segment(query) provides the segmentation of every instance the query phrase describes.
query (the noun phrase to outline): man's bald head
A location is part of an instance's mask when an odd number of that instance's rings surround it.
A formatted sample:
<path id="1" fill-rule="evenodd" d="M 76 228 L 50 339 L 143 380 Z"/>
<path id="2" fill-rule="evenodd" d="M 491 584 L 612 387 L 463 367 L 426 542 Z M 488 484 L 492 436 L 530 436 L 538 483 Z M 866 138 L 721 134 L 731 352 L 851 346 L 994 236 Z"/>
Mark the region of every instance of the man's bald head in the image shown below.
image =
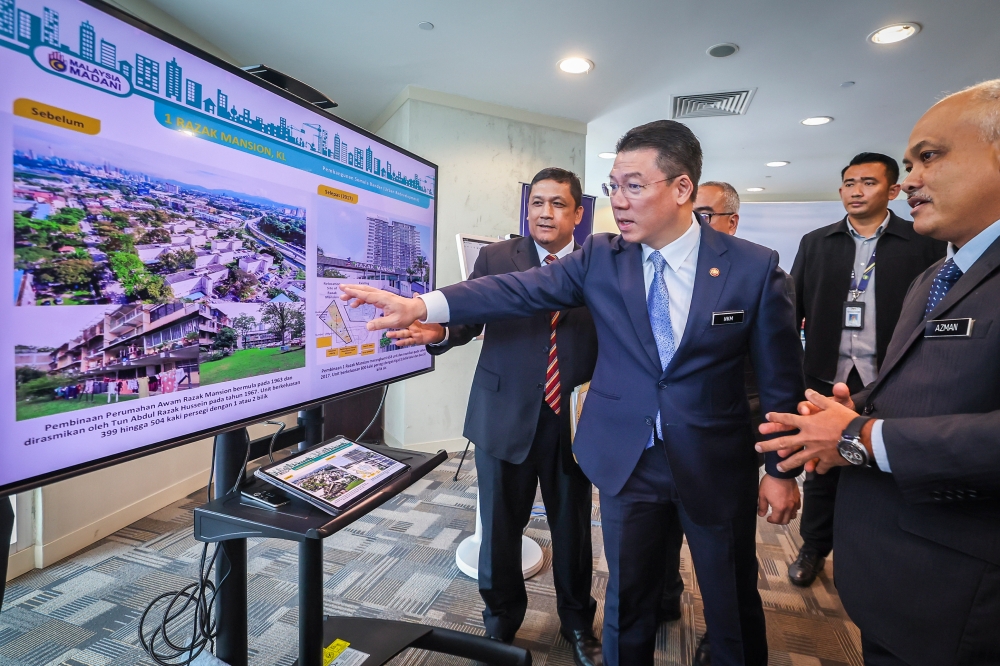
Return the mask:
<path id="1" fill-rule="evenodd" d="M 920 233 L 961 246 L 1000 217 L 1000 79 L 985 82 L 944 98 L 928 110 L 915 126 L 910 137 L 904 163 L 909 174 L 902 185 L 912 208 L 915 229 Z"/>

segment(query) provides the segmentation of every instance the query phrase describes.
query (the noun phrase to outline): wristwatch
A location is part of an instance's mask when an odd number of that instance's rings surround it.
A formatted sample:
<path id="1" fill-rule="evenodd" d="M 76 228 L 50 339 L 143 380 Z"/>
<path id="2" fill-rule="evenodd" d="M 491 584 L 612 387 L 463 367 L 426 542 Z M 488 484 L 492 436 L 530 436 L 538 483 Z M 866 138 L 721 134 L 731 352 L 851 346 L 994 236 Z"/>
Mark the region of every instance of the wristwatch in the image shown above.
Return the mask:
<path id="1" fill-rule="evenodd" d="M 861 440 L 861 431 L 863 427 L 872 418 L 864 416 L 858 416 L 851 421 L 843 432 L 838 443 L 838 450 L 842 457 L 852 465 L 859 466 L 872 467 L 872 462 L 868 452 Z"/>

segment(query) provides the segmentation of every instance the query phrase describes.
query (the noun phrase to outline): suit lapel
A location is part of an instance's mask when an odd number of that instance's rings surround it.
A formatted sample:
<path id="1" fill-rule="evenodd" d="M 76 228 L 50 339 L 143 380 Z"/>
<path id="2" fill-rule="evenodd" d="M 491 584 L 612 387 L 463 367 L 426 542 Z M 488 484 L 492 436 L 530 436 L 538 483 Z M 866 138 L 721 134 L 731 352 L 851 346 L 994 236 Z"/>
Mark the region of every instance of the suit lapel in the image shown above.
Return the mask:
<path id="1" fill-rule="evenodd" d="M 642 264 L 643 259 L 641 245 L 637 243 L 626 243 L 619 238 L 622 249 L 616 255 L 620 291 L 630 318 L 639 340 L 655 367 L 660 368 L 660 360 L 650 322 L 646 301 L 646 292 Z"/>
<path id="2" fill-rule="evenodd" d="M 533 239 L 529 236 L 525 236 L 517 245 L 517 247 L 512 257 L 513 262 L 520 272 L 526 271 L 534 267 L 540 267 L 540 263 Z"/>
<path id="3" fill-rule="evenodd" d="M 685 355 L 711 321 L 711 314 L 718 303 L 725 286 L 731 266 L 730 262 L 723 256 L 727 250 L 719 238 L 719 233 L 707 225 L 702 224 L 698 259 L 690 309 L 682 340 L 665 372 L 668 375 L 683 359 Z M 717 277 L 709 272 L 718 268 Z"/>
<path id="4" fill-rule="evenodd" d="M 960 278 L 941 301 L 925 318 L 923 314 L 932 282 L 938 271 L 945 260 L 938 261 L 927 273 L 927 277 L 913 289 L 901 315 L 898 325 L 894 333 L 908 332 L 908 336 L 904 344 L 884 363 L 873 391 L 891 371 L 908 350 L 923 333 L 925 321 L 939 318 L 955 306 L 968 294 L 993 273 L 1000 264 L 1000 241 L 995 241 L 973 265 L 968 272 Z"/>

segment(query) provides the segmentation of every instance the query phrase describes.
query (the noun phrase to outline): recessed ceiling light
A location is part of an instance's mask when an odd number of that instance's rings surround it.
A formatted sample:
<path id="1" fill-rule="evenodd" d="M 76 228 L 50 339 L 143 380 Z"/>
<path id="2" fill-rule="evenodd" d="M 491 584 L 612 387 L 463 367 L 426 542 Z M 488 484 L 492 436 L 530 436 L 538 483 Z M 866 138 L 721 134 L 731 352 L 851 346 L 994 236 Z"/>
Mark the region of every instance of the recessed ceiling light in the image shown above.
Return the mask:
<path id="1" fill-rule="evenodd" d="M 747 192 L 751 192 L 755 193 L 756 192 L 760 192 L 764 191 L 765 188 L 761 187 L 750 187 L 746 189 Z"/>
<path id="2" fill-rule="evenodd" d="M 706 51 L 708 55 L 718 58 L 722 58 L 730 56 L 734 54 L 739 50 L 739 46 L 733 43 L 720 43 L 712 46 Z"/>
<path id="3" fill-rule="evenodd" d="M 781 167 L 786 166 L 791 163 L 788 161 L 773 161 L 766 163 L 766 166 L 771 167 Z"/>
<path id="4" fill-rule="evenodd" d="M 883 27 L 869 35 L 868 39 L 875 44 L 889 44 L 898 42 L 906 39 L 918 33 L 922 29 L 919 23 L 905 23 L 895 24 Z"/>
<path id="5" fill-rule="evenodd" d="M 842 88 L 846 88 L 844 89 L 851 87 L 855 85 L 855 81 L 845 81 L 840 84 L 841 89 Z"/>
<path id="6" fill-rule="evenodd" d="M 594 67 L 594 63 L 587 59 L 580 57 L 571 57 L 560 60 L 558 63 L 559 68 L 566 73 L 577 74 L 589 73 Z"/>
<path id="7" fill-rule="evenodd" d="M 418 23 L 418 28 L 429 31 L 434 29 L 434 24 L 427 21 Z"/>
<path id="8" fill-rule="evenodd" d="M 613 159 L 617 156 L 615 152 L 602 152 L 598 154 L 598 157 L 604 159 Z"/>
<path id="9" fill-rule="evenodd" d="M 828 116 L 819 116 L 817 117 L 810 117 L 802 120 L 801 124 L 809 126 L 813 126 L 824 125 L 829 123 L 833 121 L 833 118 Z"/>

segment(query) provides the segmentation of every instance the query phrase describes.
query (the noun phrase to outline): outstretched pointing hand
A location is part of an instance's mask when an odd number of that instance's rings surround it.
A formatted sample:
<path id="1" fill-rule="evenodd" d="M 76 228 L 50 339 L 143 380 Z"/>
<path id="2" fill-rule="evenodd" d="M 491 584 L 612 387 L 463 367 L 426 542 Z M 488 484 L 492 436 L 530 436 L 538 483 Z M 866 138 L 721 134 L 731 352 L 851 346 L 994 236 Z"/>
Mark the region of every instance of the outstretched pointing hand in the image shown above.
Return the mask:
<path id="1" fill-rule="evenodd" d="M 422 299 L 418 298 L 409 299 L 392 293 L 365 285 L 357 285 L 341 284 L 341 300 L 350 301 L 350 307 L 355 308 L 363 304 L 370 304 L 383 311 L 383 316 L 372 320 L 366 324 L 366 328 L 371 331 L 386 329 L 393 329 L 406 328 L 415 321 L 424 319 L 427 315 L 426 307 Z"/>

